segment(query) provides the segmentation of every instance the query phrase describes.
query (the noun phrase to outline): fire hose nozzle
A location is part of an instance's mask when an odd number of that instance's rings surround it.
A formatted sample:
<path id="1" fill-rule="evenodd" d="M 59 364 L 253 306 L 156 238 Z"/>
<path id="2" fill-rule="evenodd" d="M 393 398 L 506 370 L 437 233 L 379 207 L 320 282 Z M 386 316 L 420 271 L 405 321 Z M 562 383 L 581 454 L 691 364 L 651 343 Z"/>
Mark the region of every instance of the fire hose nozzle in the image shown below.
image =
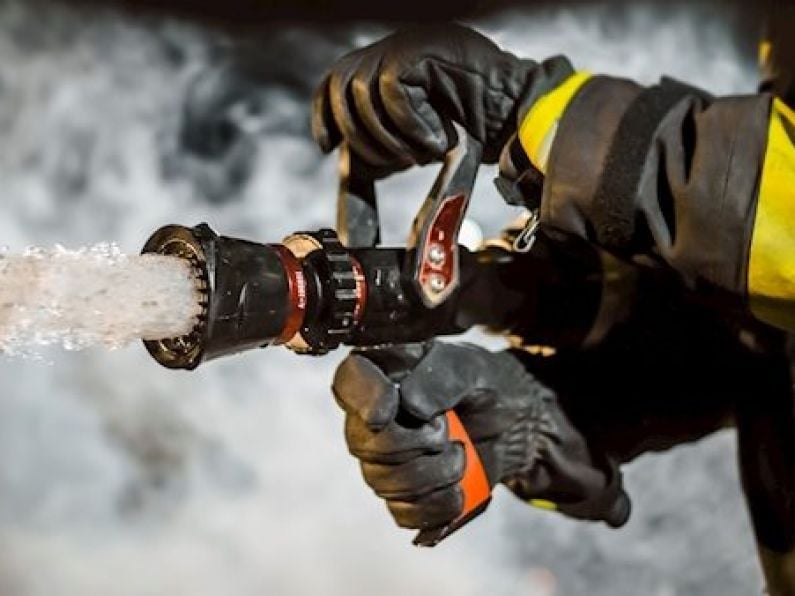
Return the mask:
<path id="1" fill-rule="evenodd" d="M 217 235 L 206 223 L 191 228 L 171 224 L 159 229 L 147 241 L 142 252 L 172 256 L 189 261 L 193 270 L 201 312 L 192 330 L 181 337 L 144 341 L 147 350 L 161 364 L 169 368 L 192 369 L 211 359 L 269 345 L 284 344 L 298 353 L 323 354 L 349 341 L 362 317 L 366 300 L 367 287 L 358 260 L 340 243 L 335 231 L 327 229 L 293 234 L 281 244 L 263 244 Z"/>
<path id="2" fill-rule="evenodd" d="M 282 335 L 290 310 L 290 290 L 289 279 L 277 247 L 217 235 L 206 223 L 191 228 L 170 224 L 159 229 L 148 239 L 141 253 L 154 253 L 182 258 L 190 262 L 195 274 L 197 296 L 201 303 L 201 312 L 193 329 L 187 334 L 180 337 L 144 341 L 147 350 L 161 365 L 175 369 L 194 369 L 201 363 L 221 356 L 268 345 Z"/>

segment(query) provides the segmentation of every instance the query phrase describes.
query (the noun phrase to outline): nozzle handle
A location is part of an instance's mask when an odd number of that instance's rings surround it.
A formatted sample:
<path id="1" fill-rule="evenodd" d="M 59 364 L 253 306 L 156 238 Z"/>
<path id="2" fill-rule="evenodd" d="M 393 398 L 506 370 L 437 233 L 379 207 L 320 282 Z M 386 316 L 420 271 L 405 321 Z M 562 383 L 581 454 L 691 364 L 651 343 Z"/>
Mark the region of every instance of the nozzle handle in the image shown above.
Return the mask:
<path id="1" fill-rule="evenodd" d="M 464 473 L 459 483 L 463 496 L 464 505 L 461 514 L 446 526 L 420 531 L 412 542 L 416 545 L 430 547 L 434 546 L 476 517 L 485 510 L 491 499 L 491 491 L 487 476 L 481 460 L 471 439 L 456 413 L 451 410 L 446 413 L 449 440 L 459 442 L 463 445 L 465 452 L 465 464 Z"/>
<path id="2" fill-rule="evenodd" d="M 408 241 L 409 259 L 406 266 L 425 305 L 430 308 L 440 305 L 450 296 L 460 283 L 458 245 L 458 236 L 471 196 L 482 154 L 482 145 L 462 126 L 452 121 L 450 135 L 456 139 L 454 146 L 446 153 L 442 167 L 427 197 L 415 218 Z M 337 233 L 343 245 L 350 248 L 365 248 L 377 246 L 380 240 L 380 226 L 374 181 L 376 177 L 371 168 L 354 153 L 346 142 L 340 148 L 339 172 L 340 176 L 337 217 Z"/>
<path id="3" fill-rule="evenodd" d="M 482 155 L 482 145 L 460 125 L 453 121 L 452 126 L 457 142 L 446 154 L 443 166 L 434 183 L 429 194 L 415 218 L 407 246 L 411 260 L 410 265 L 412 278 L 426 307 L 433 308 L 439 306 L 453 293 L 460 283 L 460 271 L 458 239 L 461 225 L 468 207 Z"/>

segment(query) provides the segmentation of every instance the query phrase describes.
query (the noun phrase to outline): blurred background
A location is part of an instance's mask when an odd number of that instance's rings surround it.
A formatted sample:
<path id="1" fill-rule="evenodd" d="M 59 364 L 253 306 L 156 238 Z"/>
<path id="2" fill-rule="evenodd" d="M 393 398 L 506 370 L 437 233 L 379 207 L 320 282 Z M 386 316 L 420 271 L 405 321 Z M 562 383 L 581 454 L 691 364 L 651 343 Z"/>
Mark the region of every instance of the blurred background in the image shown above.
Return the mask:
<path id="1" fill-rule="evenodd" d="M 626 483 L 635 505 L 633 519 L 621 532 L 575 522 L 527 507 L 499 490 L 488 513 L 434 550 L 418 550 L 360 479 L 358 467 L 345 451 L 341 417 L 327 389 L 340 353 L 317 359 L 301 358 L 282 350 L 246 354 L 187 373 L 158 368 L 138 344 L 117 351 L 45 352 L 40 359 L 0 359 L 0 596 L 301 595 L 506 594 L 527 596 L 748 595 L 762 592 L 750 527 L 738 485 L 733 432 L 663 454 L 643 457 L 626 469 Z M 155 0 L 71 3 L 39 0 L 0 0 L 0 243 L 15 251 L 30 245 L 77 245 L 116 240 L 125 252 L 137 252 L 149 233 L 162 224 L 207 222 L 224 234 L 274 242 L 290 231 L 333 225 L 337 162 L 314 148 L 307 129 L 311 90 L 333 59 L 410 21 L 456 17 L 478 28 L 515 53 L 537 59 L 565 52 L 578 67 L 653 82 L 664 72 L 721 94 L 754 91 L 756 18 L 732 3 L 616 3 L 416 2 L 288 2 Z M 404 174 L 380 184 L 386 241 L 400 244 L 434 174 L 429 168 Z M 494 173 L 484 167 L 471 215 L 489 234 L 513 217 L 489 182 Z"/>

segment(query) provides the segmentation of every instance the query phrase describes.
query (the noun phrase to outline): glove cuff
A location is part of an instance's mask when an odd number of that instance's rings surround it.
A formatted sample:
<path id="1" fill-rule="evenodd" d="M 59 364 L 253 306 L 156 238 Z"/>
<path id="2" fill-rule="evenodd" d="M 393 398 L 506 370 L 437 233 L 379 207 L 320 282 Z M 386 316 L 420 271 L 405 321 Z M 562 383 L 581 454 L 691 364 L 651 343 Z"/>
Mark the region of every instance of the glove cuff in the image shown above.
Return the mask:
<path id="1" fill-rule="evenodd" d="M 622 474 L 617 464 L 613 460 L 605 459 L 604 466 L 600 466 L 608 476 L 606 487 L 590 498 L 580 502 L 571 504 L 561 504 L 558 508 L 559 512 L 574 518 L 595 521 L 602 521 L 612 528 L 619 528 L 626 524 L 631 514 L 631 502 L 623 487 Z"/>
<path id="2" fill-rule="evenodd" d="M 515 121 L 511 123 L 514 131 L 519 129 L 530 110 L 540 98 L 558 87 L 576 72 L 571 63 L 566 57 L 557 55 L 538 63 L 527 60 L 521 60 L 522 64 L 526 66 L 533 65 L 528 70 L 528 74 L 526 84 L 517 102 L 516 107 Z"/>
<path id="3" fill-rule="evenodd" d="M 550 109 L 550 101 L 545 99 L 550 96 L 559 97 L 562 91 L 566 97 L 571 96 L 588 76 L 583 73 L 576 74 L 570 62 L 564 56 L 555 56 L 528 69 L 527 82 L 517 102 L 514 117 L 507 120 L 506 127 L 510 127 L 499 158 L 499 176 L 494 182 L 508 204 L 524 206 L 532 210 L 537 208 L 541 197 L 543 167 L 539 166 L 537 156 L 559 115 L 560 110 Z M 527 117 L 540 112 L 540 117 Z M 539 124 L 538 120 L 546 121 Z"/>

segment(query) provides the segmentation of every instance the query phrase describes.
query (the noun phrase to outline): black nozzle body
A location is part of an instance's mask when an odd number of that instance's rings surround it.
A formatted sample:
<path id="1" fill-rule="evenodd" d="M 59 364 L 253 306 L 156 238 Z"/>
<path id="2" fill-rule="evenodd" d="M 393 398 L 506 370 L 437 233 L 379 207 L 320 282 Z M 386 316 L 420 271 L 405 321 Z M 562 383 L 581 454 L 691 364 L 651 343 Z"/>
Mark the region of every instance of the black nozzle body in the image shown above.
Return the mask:
<path id="1" fill-rule="evenodd" d="M 203 311 L 192 332 L 183 337 L 143 342 L 151 355 L 160 363 L 169 368 L 193 369 L 201 363 L 218 357 L 268 345 L 282 332 L 291 305 L 287 276 L 277 250 L 271 246 L 217 235 L 206 223 L 190 228 L 179 226 L 166 226 L 156 231 L 145 244 L 142 253 L 156 253 L 190 259 L 196 273 L 197 289 L 203 303 Z"/>

